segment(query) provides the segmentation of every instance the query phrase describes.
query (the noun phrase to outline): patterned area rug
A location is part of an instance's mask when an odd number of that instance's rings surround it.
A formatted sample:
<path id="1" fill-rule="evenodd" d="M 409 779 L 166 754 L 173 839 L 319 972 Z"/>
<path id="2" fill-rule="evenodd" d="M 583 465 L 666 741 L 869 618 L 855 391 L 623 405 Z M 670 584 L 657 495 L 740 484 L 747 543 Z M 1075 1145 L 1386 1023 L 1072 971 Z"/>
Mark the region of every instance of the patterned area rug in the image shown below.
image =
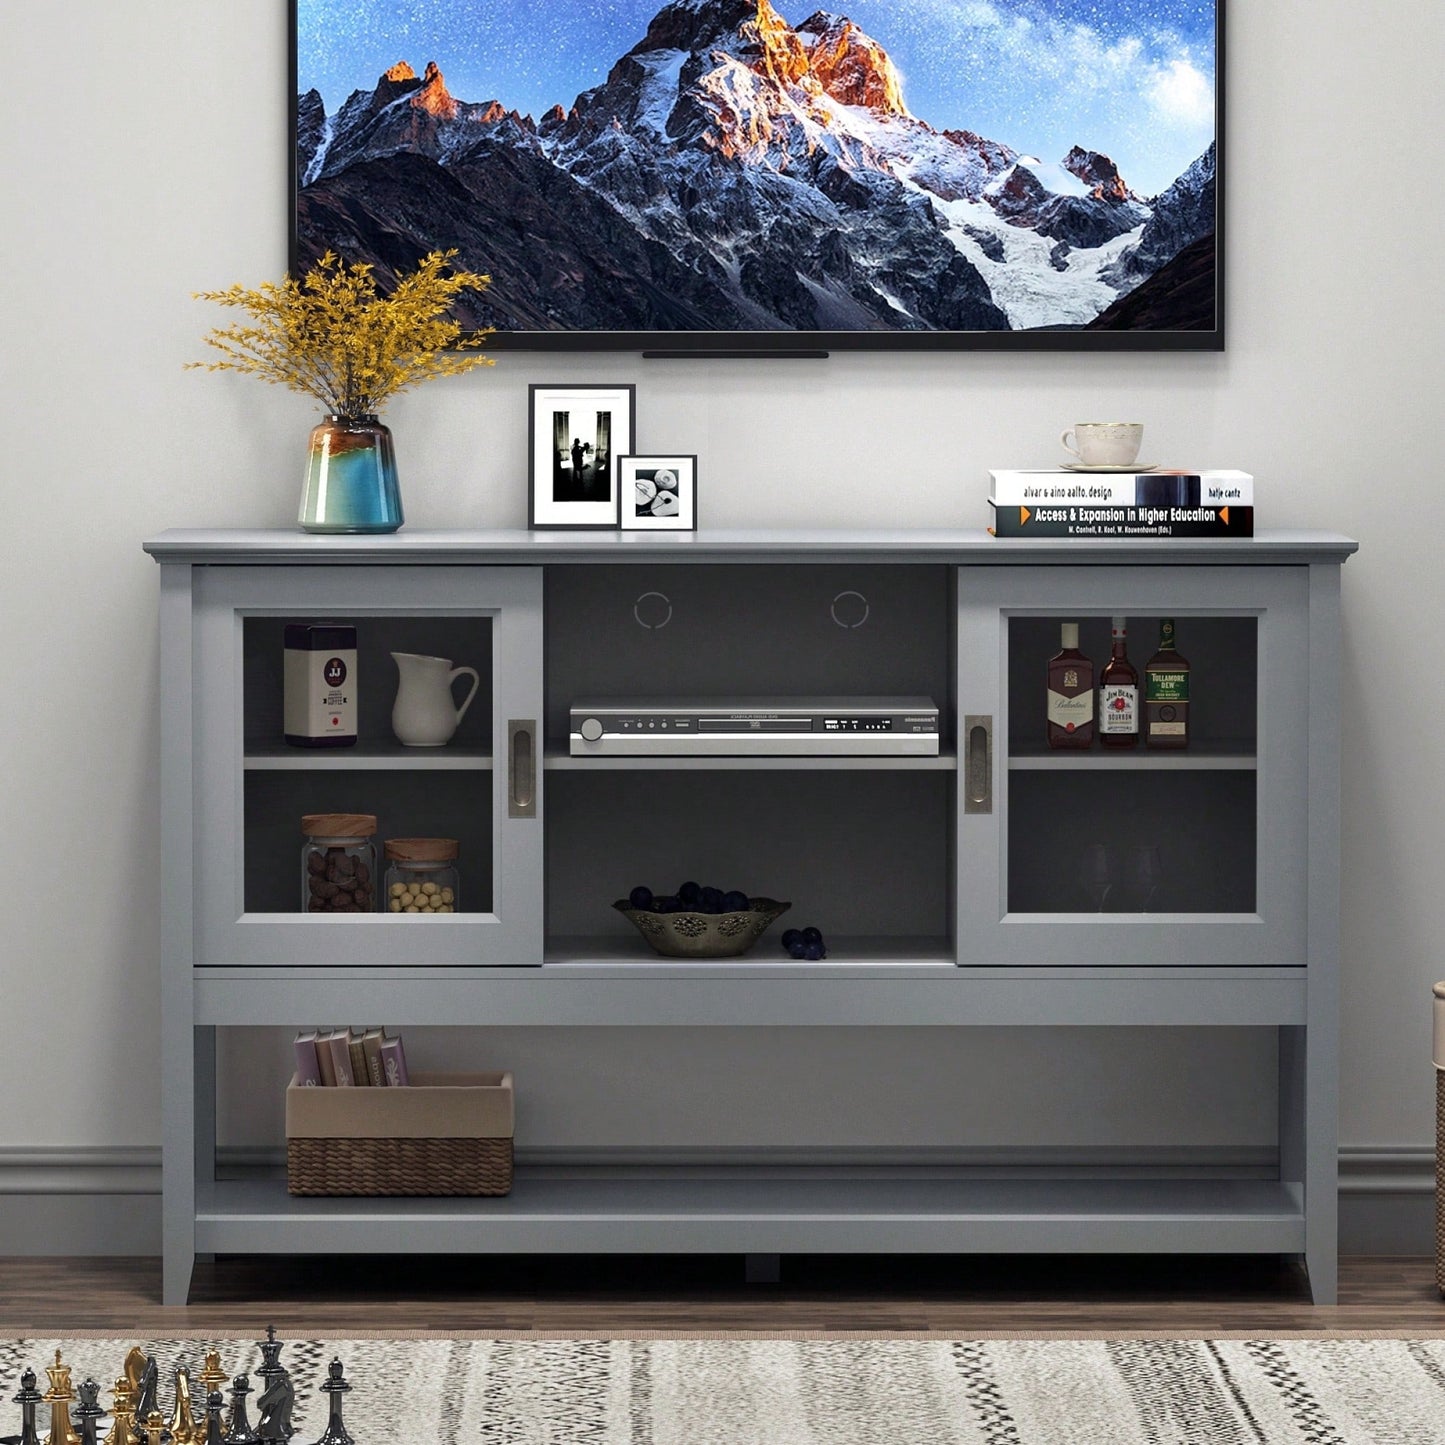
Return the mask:
<path id="1" fill-rule="evenodd" d="M 1445 1339 L 1187 1340 L 681 1339 L 526 1339 L 347 1339 L 287 1342 L 280 1357 L 297 1386 L 295 1445 L 313 1445 L 327 1427 L 327 1398 L 317 1390 L 332 1356 L 341 1358 L 353 1389 L 345 1400 L 345 1425 L 360 1445 L 736 1445 L 1162 1445 L 1445 1445 Z M 132 1341 L 75 1338 L 0 1341 L 0 1386 L 8 1403 L 28 1366 L 47 1384 L 44 1368 L 60 1348 L 77 1384 L 89 1375 L 104 1384 L 104 1404 Z M 256 1375 L 260 1351 L 248 1341 L 140 1341 L 160 1365 L 162 1404 L 168 1417 L 171 1373 L 182 1362 L 198 1372 L 204 1347 L 218 1347 L 226 1371 Z M 0 1436 L 20 1434 L 19 1408 L 6 1403 L 14 1421 L 0 1417 Z M 49 1406 L 41 1406 L 41 1433 L 49 1429 Z"/>

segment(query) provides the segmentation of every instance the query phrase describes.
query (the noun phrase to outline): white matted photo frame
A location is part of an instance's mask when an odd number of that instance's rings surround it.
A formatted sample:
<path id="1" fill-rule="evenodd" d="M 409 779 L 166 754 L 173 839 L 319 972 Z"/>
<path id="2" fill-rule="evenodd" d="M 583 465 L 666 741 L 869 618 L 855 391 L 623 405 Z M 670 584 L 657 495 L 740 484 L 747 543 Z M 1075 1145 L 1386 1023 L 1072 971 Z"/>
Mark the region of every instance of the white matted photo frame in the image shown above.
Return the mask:
<path id="1" fill-rule="evenodd" d="M 697 529 L 697 459 L 695 455 L 660 454 L 656 455 L 621 455 L 618 459 L 618 486 L 621 529 L 631 531 L 691 531 Z"/>
<path id="2" fill-rule="evenodd" d="M 618 524 L 618 460 L 635 446 L 636 386 L 574 383 L 565 385 L 532 384 L 529 388 L 529 526 L 535 530 L 569 528 L 615 529 Z"/>

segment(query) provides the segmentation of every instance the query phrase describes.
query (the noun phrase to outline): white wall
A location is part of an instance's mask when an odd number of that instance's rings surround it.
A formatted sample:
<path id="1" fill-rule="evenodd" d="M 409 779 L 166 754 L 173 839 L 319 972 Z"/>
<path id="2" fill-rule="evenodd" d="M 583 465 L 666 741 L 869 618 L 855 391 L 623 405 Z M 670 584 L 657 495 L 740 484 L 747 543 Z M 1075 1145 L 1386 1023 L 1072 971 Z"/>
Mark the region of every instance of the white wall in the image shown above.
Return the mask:
<path id="1" fill-rule="evenodd" d="M 1058 429 L 1081 416 L 1128 413 L 1148 423 L 1148 452 L 1175 463 L 1240 466 L 1258 475 L 1266 523 L 1342 530 L 1364 544 L 1345 570 L 1344 1141 L 1377 1149 L 1429 1143 L 1428 984 L 1445 970 L 1437 955 L 1445 683 L 1436 665 L 1439 583 L 1437 440 L 1442 353 L 1439 177 L 1445 173 L 1438 81 L 1445 10 L 1323 0 L 1312 6 L 1231 5 L 1229 44 L 1229 352 L 1202 356 L 839 356 L 826 363 L 643 363 L 639 358 L 503 359 L 495 369 L 438 385 L 394 406 L 408 517 L 418 527 L 523 525 L 526 383 L 541 379 L 634 379 L 644 444 L 700 452 L 705 516 L 712 525 L 980 524 L 988 466 L 1051 463 Z M 164 526 L 292 525 L 310 409 L 305 399 L 240 378 L 182 372 L 215 316 L 190 291 L 279 276 L 285 262 L 286 7 L 279 0 L 7 6 L 8 75 L 0 93 L 4 194 L 0 403 L 0 597 L 7 639 L 0 716 L 1 913 L 0 1146 L 157 1142 L 156 570 L 139 541 Z M 1272 1125 L 1272 1054 L 1257 1038 L 1184 1039 L 1172 1093 L 1160 1038 L 1089 1033 L 1072 1040 L 765 1034 L 644 1036 L 589 1032 L 484 1038 L 518 1068 L 537 1139 L 828 1142 L 848 1137 L 849 1095 L 821 1103 L 802 1083 L 853 1063 L 897 1078 L 902 1102 L 892 1116 L 861 1104 L 860 1132 L 872 1141 L 975 1141 L 1027 1121 L 1029 1136 L 1263 1141 Z M 276 1041 L 240 1034 L 227 1049 L 234 1096 L 273 1087 Z M 654 1100 L 630 1128 L 584 1100 L 672 1091 L 680 1077 L 700 1083 L 659 1114 Z M 750 1067 L 802 1101 L 780 1114 L 748 1087 L 711 1092 L 729 1071 Z M 980 1106 L 989 1077 L 1014 1059 L 1014 1099 Z M 274 1109 L 236 1110 L 235 1135 L 269 1137 Z M 1055 1103 L 1081 1077 L 1097 1090 L 1102 1114 Z M 1199 1088 L 1220 1071 L 1230 1082 L 1202 1109 Z"/>

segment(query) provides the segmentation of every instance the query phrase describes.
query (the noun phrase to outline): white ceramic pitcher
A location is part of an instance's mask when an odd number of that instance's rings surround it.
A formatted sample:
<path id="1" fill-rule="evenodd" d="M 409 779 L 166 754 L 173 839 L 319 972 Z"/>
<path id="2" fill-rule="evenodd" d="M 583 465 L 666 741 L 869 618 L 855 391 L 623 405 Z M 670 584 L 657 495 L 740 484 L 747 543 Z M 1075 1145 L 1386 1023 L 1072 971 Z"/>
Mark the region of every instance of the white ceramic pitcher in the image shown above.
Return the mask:
<path id="1" fill-rule="evenodd" d="M 440 747 L 450 741 L 481 685 L 479 673 L 471 667 L 453 668 L 450 659 L 400 652 L 391 652 L 399 670 L 399 685 L 392 712 L 393 731 L 400 742 L 411 747 Z M 471 676 L 473 683 L 467 697 L 458 708 L 452 690 L 452 683 L 460 676 Z"/>

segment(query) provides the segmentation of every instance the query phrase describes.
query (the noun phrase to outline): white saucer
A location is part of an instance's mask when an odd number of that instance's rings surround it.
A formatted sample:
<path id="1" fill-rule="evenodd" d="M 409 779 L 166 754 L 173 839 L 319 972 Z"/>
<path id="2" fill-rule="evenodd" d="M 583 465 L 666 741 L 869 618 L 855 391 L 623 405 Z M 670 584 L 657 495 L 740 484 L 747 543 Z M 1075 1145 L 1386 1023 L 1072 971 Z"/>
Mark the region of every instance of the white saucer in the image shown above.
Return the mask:
<path id="1" fill-rule="evenodd" d="M 1124 473 L 1145 473 L 1153 470 L 1160 464 L 1097 465 L 1078 462 L 1060 463 L 1062 469 L 1078 472 L 1111 474 Z"/>

